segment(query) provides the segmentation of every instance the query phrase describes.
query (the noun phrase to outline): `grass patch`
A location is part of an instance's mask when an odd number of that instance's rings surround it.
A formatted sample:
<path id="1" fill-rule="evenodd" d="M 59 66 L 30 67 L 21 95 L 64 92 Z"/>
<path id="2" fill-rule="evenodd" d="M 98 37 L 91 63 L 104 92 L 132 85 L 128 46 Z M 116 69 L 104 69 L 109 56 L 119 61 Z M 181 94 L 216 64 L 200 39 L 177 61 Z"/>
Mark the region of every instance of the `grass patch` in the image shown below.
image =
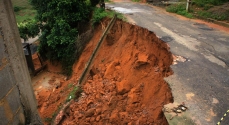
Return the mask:
<path id="1" fill-rule="evenodd" d="M 35 18 L 37 12 L 36 11 L 33 7 L 34 6 L 30 5 L 29 0 L 12 0 L 13 5 L 15 14 L 16 16 L 17 23 L 25 22 L 29 20 L 31 20 Z"/>
<path id="2" fill-rule="evenodd" d="M 200 7 L 204 7 L 210 5 L 220 5 L 226 2 L 228 2 L 228 0 L 193 0 L 194 4 L 195 4 Z"/>
<path id="3" fill-rule="evenodd" d="M 193 18 L 193 17 L 192 13 L 187 12 L 186 10 L 186 6 L 183 4 L 173 4 L 175 5 L 171 5 L 166 8 L 166 11 L 179 14 L 180 15 L 182 15 L 188 18 Z"/>
<path id="4" fill-rule="evenodd" d="M 115 12 L 116 11 L 107 11 L 101 8 L 95 8 L 94 11 L 92 19 L 92 22 L 95 26 L 95 24 L 100 22 L 103 18 L 107 17 L 112 18 L 116 13 L 117 17 L 118 18 L 124 20 L 125 20 L 125 16 L 124 18 L 123 14 Z"/>
<path id="5" fill-rule="evenodd" d="M 17 23 L 25 22 L 31 20 L 33 20 L 34 19 L 37 12 L 35 11 L 37 10 L 24 9 L 22 10 L 21 10 L 17 12 L 15 12 L 16 16 Z"/>
<path id="6" fill-rule="evenodd" d="M 229 10 L 222 9 L 221 10 L 219 6 L 214 6 L 213 4 L 209 4 L 210 2 L 207 3 L 202 6 L 201 4 L 202 7 L 198 7 L 197 5 L 191 6 L 191 10 L 188 12 L 186 12 L 186 5 L 182 4 L 171 5 L 166 8 L 166 11 L 179 14 L 180 15 L 182 15 L 189 18 L 193 18 L 194 17 L 193 13 L 194 13 L 199 17 L 206 19 L 209 18 L 221 21 L 229 20 Z"/>
<path id="7" fill-rule="evenodd" d="M 215 14 L 210 12 L 204 11 L 198 11 L 197 14 L 199 17 L 206 18 L 210 18 L 221 21 L 225 20 L 229 20 L 229 13 L 225 13 Z"/>
<path id="8" fill-rule="evenodd" d="M 68 89 L 73 87 L 73 83 L 69 83 L 71 84 L 68 84 Z"/>
<path id="9" fill-rule="evenodd" d="M 80 87 L 76 86 L 74 86 L 73 89 L 69 94 L 66 101 L 67 102 L 71 101 L 70 100 L 79 98 L 82 92 L 82 89 Z"/>

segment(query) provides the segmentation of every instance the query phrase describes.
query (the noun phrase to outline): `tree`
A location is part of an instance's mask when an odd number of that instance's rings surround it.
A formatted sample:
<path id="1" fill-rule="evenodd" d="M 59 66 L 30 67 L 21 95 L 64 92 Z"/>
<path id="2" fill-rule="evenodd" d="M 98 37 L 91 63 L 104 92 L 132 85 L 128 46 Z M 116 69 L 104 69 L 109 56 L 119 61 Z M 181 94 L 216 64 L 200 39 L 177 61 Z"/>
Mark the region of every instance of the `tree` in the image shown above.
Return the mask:
<path id="1" fill-rule="evenodd" d="M 75 61 L 75 42 L 78 35 L 78 33 L 77 26 L 78 26 L 80 22 L 85 22 L 89 21 L 89 14 L 90 16 L 91 7 L 90 2 L 83 0 L 30 0 L 32 4 L 37 11 L 37 16 L 36 18 L 39 23 L 36 24 L 39 25 L 41 32 L 40 40 L 39 53 L 44 56 L 51 60 L 56 60 L 62 63 L 63 69 L 66 72 L 69 76 L 72 70 L 72 66 Z"/>
<path id="2" fill-rule="evenodd" d="M 91 6 L 94 7 L 101 1 L 99 0 L 90 0 Z"/>

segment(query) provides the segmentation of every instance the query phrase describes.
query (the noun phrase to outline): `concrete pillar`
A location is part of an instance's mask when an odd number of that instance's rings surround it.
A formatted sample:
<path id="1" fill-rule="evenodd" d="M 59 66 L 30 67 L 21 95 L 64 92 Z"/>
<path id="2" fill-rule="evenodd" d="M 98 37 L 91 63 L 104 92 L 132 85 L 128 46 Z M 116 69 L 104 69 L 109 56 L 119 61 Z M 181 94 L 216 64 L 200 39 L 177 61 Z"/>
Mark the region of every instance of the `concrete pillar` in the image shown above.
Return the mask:
<path id="1" fill-rule="evenodd" d="M 7 125 L 7 124 L 11 125 L 30 124 L 35 125 L 42 124 L 37 110 L 37 104 L 32 86 L 30 77 L 26 63 L 24 54 L 20 38 L 12 5 L 11 0 L 0 0 L 0 125 Z"/>

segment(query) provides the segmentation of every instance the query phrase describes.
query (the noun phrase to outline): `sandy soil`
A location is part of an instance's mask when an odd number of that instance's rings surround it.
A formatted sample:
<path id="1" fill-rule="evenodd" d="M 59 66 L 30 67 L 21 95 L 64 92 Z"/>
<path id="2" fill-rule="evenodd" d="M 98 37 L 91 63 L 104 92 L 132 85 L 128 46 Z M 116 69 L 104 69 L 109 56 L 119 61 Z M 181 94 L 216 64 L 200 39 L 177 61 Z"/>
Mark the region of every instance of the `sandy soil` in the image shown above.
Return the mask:
<path id="1" fill-rule="evenodd" d="M 85 82 L 82 86 L 83 92 L 80 98 L 73 101 L 71 105 L 64 111 L 64 119 L 59 123 L 65 125 L 73 125 L 78 124 L 82 125 L 89 124 L 124 124 L 133 125 L 152 124 L 165 125 L 167 122 L 162 112 L 162 106 L 173 101 L 171 91 L 168 85 L 163 79 L 165 77 L 172 74 L 170 67 L 173 61 L 173 58 L 166 43 L 157 38 L 154 33 L 142 28 L 118 20 L 107 36 L 98 53 L 91 67 L 90 73 L 88 75 Z M 74 65 L 72 77 L 68 80 L 62 76 L 54 76 L 49 80 L 49 84 L 53 87 L 36 91 L 36 95 L 39 105 L 38 109 L 42 118 L 46 124 L 50 124 L 52 116 L 54 116 L 56 111 L 64 104 L 69 94 L 73 88 L 72 86 L 76 85 L 77 81 L 83 70 L 87 61 L 101 36 L 102 31 L 102 27 L 98 26 L 92 39 L 86 47 L 78 61 Z M 109 20 L 105 20 L 102 24 L 107 24 Z"/>

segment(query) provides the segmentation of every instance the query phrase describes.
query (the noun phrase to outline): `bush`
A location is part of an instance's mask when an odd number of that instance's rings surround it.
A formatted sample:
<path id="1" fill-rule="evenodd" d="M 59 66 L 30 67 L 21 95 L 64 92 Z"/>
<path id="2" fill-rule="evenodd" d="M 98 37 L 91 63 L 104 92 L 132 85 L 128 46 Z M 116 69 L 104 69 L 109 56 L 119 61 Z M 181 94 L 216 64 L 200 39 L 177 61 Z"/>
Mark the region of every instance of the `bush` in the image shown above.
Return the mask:
<path id="1" fill-rule="evenodd" d="M 175 5 L 171 5 L 166 8 L 166 11 L 174 13 L 178 13 L 176 12 L 181 11 L 186 10 L 186 6 L 183 4 L 175 4 L 177 5 L 173 4 Z"/>
<path id="2" fill-rule="evenodd" d="M 199 11 L 198 10 L 197 15 L 204 18 L 210 18 L 222 21 L 223 20 L 228 20 L 229 18 L 229 14 L 227 13 L 214 14 L 210 12 L 204 11 Z"/>
<path id="3" fill-rule="evenodd" d="M 91 6 L 94 7 L 101 1 L 99 0 L 90 0 Z"/>
<path id="4" fill-rule="evenodd" d="M 69 94 L 67 98 L 66 102 L 68 102 L 73 99 L 78 99 L 83 91 L 80 87 L 76 86 L 74 86 L 73 89 Z"/>
<path id="5" fill-rule="evenodd" d="M 215 5 L 219 5 L 226 2 L 229 2 L 229 0 L 193 0 L 194 4 L 195 4 L 201 7 L 205 7 L 205 5 L 210 4 Z"/>
<path id="6" fill-rule="evenodd" d="M 94 8 L 94 11 L 92 19 L 92 22 L 95 26 L 95 24 L 100 22 L 104 17 L 108 17 L 112 18 L 116 13 L 117 17 L 118 18 L 124 20 L 125 20 L 123 15 L 120 13 L 118 13 L 114 11 L 106 11 L 102 8 Z"/>
<path id="7" fill-rule="evenodd" d="M 180 15 L 182 15 L 189 18 L 193 18 L 193 15 L 192 14 L 187 12 L 186 10 L 186 6 L 183 4 L 178 4 L 176 5 L 171 5 L 166 8 L 166 11 L 179 14 Z"/>
<path id="8" fill-rule="evenodd" d="M 20 32 L 20 37 L 24 39 L 25 41 L 29 39 L 28 38 L 32 37 L 32 38 L 38 35 L 39 31 L 40 33 L 39 25 L 36 20 L 27 20 L 29 21 L 18 23 L 17 26 L 18 24 L 19 34 Z"/>
<path id="9" fill-rule="evenodd" d="M 18 12 L 22 9 L 20 7 L 16 6 L 14 8 L 14 12 Z"/>
<path id="10" fill-rule="evenodd" d="M 37 11 L 36 20 L 37 18 L 39 22 L 42 22 L 40 26 L 41 31 L 41 35 L 39 38 L 40 41 L 39 52 L 42 56 L 47 58 L 51 60 L 52 61 L 57 61 L 61 62 L 64 72 L 67 75 L 71 75 L 72 69 L 72 67 L 75 61 L 75 55 L 78 54 L 75 46 L 75 42 L 77 38 L 78 34 L 78 28 L 80 24 L 81 23 L 90 21 L 89 20 L 91 8 L 91 3 L 87 0 L 33 0 L 29 0 Z"/>
<path id="11" fill-rule="evenodd" d="M 108 13 L 102 8 L 94 8 L 94 11 L 92 19 L 92 23 L 94 24 L 99 23 L 102 19 L 108 15 Z"/>

